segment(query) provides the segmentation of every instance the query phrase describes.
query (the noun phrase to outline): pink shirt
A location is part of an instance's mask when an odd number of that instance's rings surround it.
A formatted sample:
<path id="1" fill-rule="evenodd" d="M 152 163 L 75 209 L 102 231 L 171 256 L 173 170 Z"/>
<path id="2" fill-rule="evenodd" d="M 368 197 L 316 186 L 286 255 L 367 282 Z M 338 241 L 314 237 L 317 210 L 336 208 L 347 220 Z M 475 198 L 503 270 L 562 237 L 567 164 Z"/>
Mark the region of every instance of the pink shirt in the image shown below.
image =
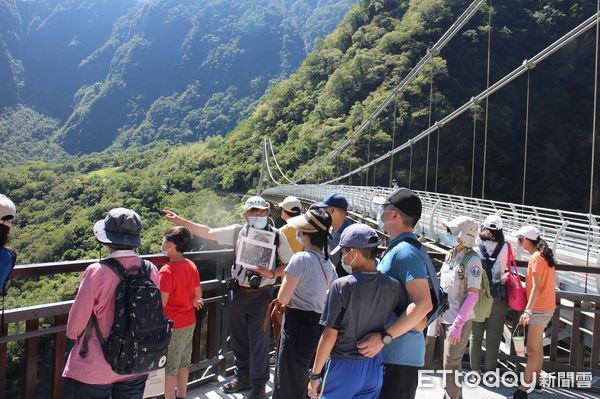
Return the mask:
<path id="1" fill-rule="evenodd" d="M 79 352 L 85 330 L 92 313 L 96 315 L 102 335 L 106 339 L 110 332 L 114 317 L 114 306 L 116 286 L 122 281 L 113 271 L 99 263 L 94 263 L 87 267 L 81 278 L 79 290 L 69 314 L 66 336 L 77 341 L 70 353 L 63 372 L 63 377 L 68 377 L 87 384 L 108 384 L 135 377 L 131 375 L 121 375 L 114 373 L 105 359 L 99 342 L 95 332 L 90 336 L 88 343 L 89 350 L 85 359 L 80 357 Z M 140 258 L 132 251 L 114 251 L 110 256 L 119 260 L 125 268 L 140 267 Z M 159 280 L 158 269 L 153 265 L 151 273 L 151 280 L 158 286 Z"/>

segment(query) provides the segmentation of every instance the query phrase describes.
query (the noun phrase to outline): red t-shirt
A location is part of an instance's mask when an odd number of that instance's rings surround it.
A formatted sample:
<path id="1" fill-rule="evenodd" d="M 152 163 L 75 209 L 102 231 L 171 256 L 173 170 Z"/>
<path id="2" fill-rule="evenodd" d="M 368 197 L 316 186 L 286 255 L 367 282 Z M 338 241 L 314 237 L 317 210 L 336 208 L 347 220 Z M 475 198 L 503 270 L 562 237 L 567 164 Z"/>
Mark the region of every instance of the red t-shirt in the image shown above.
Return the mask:
<path id="1" fill-rule="evenodd" d="M 200 278 L 198 270 L 196 266 L 192 261 L 186 259 L 181 261 L 174 261 L 170 262 L 161 268 L 159 272 L 160 291 L 170 294 L 164 310 L 168 318 L 174 321 L 174 328 L 178 329 L 190 326 L 196 322 L 194 304 L 193 304 L 195 288 L 200 286 Z"/>

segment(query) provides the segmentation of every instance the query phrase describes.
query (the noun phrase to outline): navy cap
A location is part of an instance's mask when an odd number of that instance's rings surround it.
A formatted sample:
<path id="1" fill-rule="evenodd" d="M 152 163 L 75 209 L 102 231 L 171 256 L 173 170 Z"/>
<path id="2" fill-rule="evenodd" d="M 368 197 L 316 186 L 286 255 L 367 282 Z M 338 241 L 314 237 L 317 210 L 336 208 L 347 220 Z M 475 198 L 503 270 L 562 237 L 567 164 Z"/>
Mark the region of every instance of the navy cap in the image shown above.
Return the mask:
<path id="1" fill-rule="evenodd" d="M 331 206 L 332 207 L 341 209 L 347 211 L 348 207 L 348 203 L 346 199 L 343 195 L 339 194 L 332 194 L 325 198 L 324 201 L 320 202 L 314 204 L 314 207 L 323 208 Z"/>
<path id="2" fill-rule="evenodd" d="M 358 223 L 349 226 L 342 232 L 339 244 L 337 247 L 332 250 L 330 254 L 333 255 L 340 251 L 341 247 L 352 248 L 365 248 L 376 247 L 380 245 L 382 241 L 380 240 L 376 231 L 372 228 L 364 224 Z"/>

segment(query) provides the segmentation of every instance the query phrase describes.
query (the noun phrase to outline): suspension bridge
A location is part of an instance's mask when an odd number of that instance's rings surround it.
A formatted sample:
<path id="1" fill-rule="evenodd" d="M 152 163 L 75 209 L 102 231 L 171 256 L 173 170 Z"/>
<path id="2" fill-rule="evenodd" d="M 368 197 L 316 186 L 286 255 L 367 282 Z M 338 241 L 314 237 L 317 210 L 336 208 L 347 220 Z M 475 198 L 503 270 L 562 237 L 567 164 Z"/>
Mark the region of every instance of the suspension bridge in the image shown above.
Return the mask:
<path id="1" fill-rule="evenodd" d="M 348 198 L 350 217 L 375 226 L 376 207 L 372 203 L 373 196 L 390 194 L 393 177 L 402 172 L 407 186 L 416 188 L 415 144 L 426 142 L 424 190 L 416 190 L 423 203 L 423 216 L 416 228 L 435 259 L 440 259 L 448 247 L 441 222 L 459 215 L 467 215 L 481 221 L 490 213 L 502 216 L 507 232 L 529 223 L 537 225 L 557 255 L 559 280 L 557 289 L 558 307 L 544 341 L 546 348 L 544 370 L 590 373 L 590 389 L 545 390 L 544 397 L 592 398 L 599 392 L 600 362 L 600 215 L 593 214 L 597 128 L 598 46 L 600 31 L 600 0 L 594 13 L 540 51 L 531 55 L 518 66 L 495 82 L 491 82 L 490 65 L 493 21 L 492 0 L 477 0 L 469 4 L 453 23 L 362 123 L 327 152 L 292 170 L 279 160 L 271 138 L 265 137 L 262 150 L 263 158 L 258 189 L 274 205 L 287 195 L 298 196 L 306 207 L 329 194 L 340 193 Z M 591 119 L 590 164 L 581 166 L 589 169 L 588 212 L 577 212 L 527 205 L 528 175 L 532 167 L 528 159 L 533 147 L 529 137 L 531 90 L 530 79 L 535 69 L 552 55 L 595 30 L 593 96 L 590 100 Z M 7 310 L 5 314 L 5 335 L 0 337 L 0 399 L 7 397 L 14 391 L 24 398 L 49 397 L 59 399 L 68 396 L 61 376 L 68 347 L 65 335 L 65 327 L 72 299 L 60 302 Z M 433 76 L 429 77 L 429 117 L 427 128 L 402 143 L 397 140 L 398 99 L 448 45 L 487 4 L 486 80 L 485 89 L 464 99 L 463 104 L 434 121 L 432 111 L 434 93 Z M 205 297 L 205 307 L 197 321 L 189 383 L 191 387 L 202 387 L 190 392 L 190 397 L 209 398 L 228 397 L 217 392 L 214 384 L 232 374 L 232 355 L 228 348 L 228 327 L 224 317 L 226 292 L 220 280 L 228 274 L 233 258 L 232 249 L 186 253 L 203 271 L 202 287 Z M 489 121 L 491 96 L 504 90 L 511 82 L 524 77 L 527 83 L 526 89 L 520 202 L 502 202 L 489 197 L 490 188 L 488 143 L 491 132 Z M 452 122 L 471 113 L 473 118 L 470 187 L 463 195 L 444 193 L 440 188 L 444 175 L 440 167 L 440 135 L 452 130 Z M 362 165 L 339 164 L 355 143 L 365 140 L 369 129 L 378 124 L 386 112 L 392 112 L 391 145 L 387 152 L 374 155 L 369 144 Z M 39 278 L 83 271 L 93 260 L 82 261 L 18 265 L 10 276 L 14 279 Z M 510 333 L 507 326 L 501 349 L 502 364 L 508 368 L 521 367 L 525 359 L 516 355 L 510 344 Z M 476 176 L 476 145 L 478 125 L 483 116 L 483 148 L 480 182 Z M 502 393 L 477 390 L 465 397 L 502 397 Z M 395 155 L 408 152 L 408 168 L 400 168 L 395 162 Z M 160 267 L 168 261 L 162 255 L 149 255 L 145 257 Z M 9 357 L 8 346 L 21 348 L 14 357 Z M 526 254 L 518 252 L 521 267 L 526 266 Z M 510 315 L 506 325 L 514 325 L 516 315 Z M 418 397 L 432 397 L 430 391 Z"/>

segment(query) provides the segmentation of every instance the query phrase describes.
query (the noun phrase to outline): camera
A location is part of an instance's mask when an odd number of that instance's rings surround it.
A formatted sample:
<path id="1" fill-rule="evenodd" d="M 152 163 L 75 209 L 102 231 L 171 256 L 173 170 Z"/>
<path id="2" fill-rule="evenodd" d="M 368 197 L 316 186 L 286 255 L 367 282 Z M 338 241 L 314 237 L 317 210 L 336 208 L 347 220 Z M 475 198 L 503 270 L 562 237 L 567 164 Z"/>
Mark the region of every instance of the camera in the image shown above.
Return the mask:
<path id="1" fill-rule="evenodd" d="M 249 286 L 250 288 L 254 289 L 258 289 L 260 286 L 262 279 L 262 277 L 258 274 L 254 272 L 247 272 L 246 276 L 248 280 Z"/>
<path id="2" fill-rule="evenodd" d="M 222 286 L 227 290 L 232 291 L 236 289 L 237 289 L 238 285 L 237 279 L 233 277 L 230 277 L 222 281 Z"/>

